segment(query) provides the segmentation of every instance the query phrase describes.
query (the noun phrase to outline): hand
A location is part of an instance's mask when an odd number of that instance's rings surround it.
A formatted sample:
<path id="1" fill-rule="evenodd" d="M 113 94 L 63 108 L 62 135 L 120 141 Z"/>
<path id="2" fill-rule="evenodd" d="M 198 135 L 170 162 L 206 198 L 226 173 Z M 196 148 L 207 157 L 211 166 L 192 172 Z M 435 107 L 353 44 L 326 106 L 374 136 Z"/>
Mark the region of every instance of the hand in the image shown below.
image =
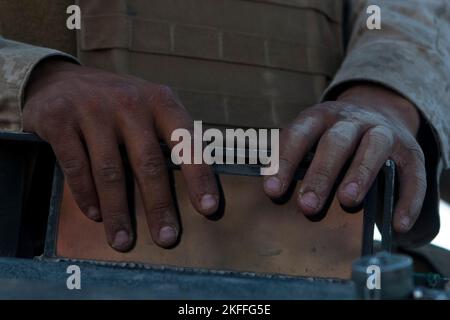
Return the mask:
<path id="1" fill-rule="evenodd" d="M 150 83 L 133 77 L 117 75 L 61 61 L 48 60 L 40 65 L 34 72 L 27 89 L 24 111 L 24 129 L 28 132 L 34 132 L 51 144 L 76 202 L 85 215 L 95 221 L 103 220 L 108 242 L 117 251 L 125 251 L 131 248 L 134 238 L 128 210 L 124 171 L 119 146 L 124 145 L 128 155 L 134 176 L 143 199 L 149 228 L 154 242 L 163 247 L 170 247 L 176 243 L 180 228 L 170 190 L 165 162 L 158 140 L 163 139 L 169 146 L 173 146 L 170 137 L 173 130 L 179 128 L 193 129 L 193 122 L 188 113 L 167 87 Z M 206 165 L 182 165 L 182 171 L 189 189 L 191 202 L 197 211 L 205 215 L 213 214 L 218 208 L 218 190 L 211 168 Z"/>
<path id="2" fill-rule="evenodd" d="M 387 159 L 392 159 L 396 164 L 399 180 L 399 196 L 394 215 L 394 227 L 396 231 L 404 233 L 411 229 L 420 213 L 426 190 L 426 177 L 423 152 L 415 138 L 420 124 L 420 115 L 414 106 L 407 100 L 390 90 L 370 84 L 360 84 L 352 87 L 346 91 L 335 101 L 326 102 L 307 109 L 295 120 L 280 133 L 280 168 L 277 175 L 265 179 L 264 186 L 265 192 L 272 198 L 280 197 L 286 190 L 292 179 L 294 171 L 309 149 L 318 141 L 314 158 L 301 184 L 297 201 L 300 211 L 306 215 L 315 215 L 320 211 L 329 195 L 337 177 L 347 161 L 351 159 L 351 164 L 337 190 L 337 198 L 343 207 L 355 207 L 361 203 L 381 168 Z"/>

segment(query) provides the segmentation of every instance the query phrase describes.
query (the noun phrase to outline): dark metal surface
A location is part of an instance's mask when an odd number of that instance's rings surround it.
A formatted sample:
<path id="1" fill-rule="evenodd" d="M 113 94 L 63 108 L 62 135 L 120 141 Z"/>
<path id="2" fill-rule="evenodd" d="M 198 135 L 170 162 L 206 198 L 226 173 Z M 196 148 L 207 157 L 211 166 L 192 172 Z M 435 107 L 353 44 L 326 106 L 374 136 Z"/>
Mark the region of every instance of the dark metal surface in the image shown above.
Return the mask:
<path id="1" fill-rule="evenodd" d="M 24 142 L 45 143 L 45 142 L 36 135 L 31 133 L 20 133 L 10 132 L 0 131 L 0 141 L 9 141 Z"/>
<path id="2" fill-rule="evenodd" d="M 403 255 L 395 255 L 383 251 L 375 255 L 363 257 L 352 264 L 352 279 L 360 299 L 404 299 L 411 298 L 414 289 L 413 268 L 413 262 L 410 257 Z M 379 288 L 369 288 L 368 283 L 368 279 L 372 274 L 376 279 L 376 272 L 369 268 L 374 266 L 379 267 L 379 278 L 374 281 L 379 281 Z"/>
<path id="3" fill-rule="evenodd" d="M 392 220 L 394 207 L 395 175 L 395 163 L 389 159 L 384 165 L 370 189 L 365 199 L 364 204 L 363 240 L 362 241 L 362 256 L 372 255 L 374 250 L 373 245 L 373 240 L 375 224 L 376 220 L 381 220 L 382 250 L 388 252 L 392 252 L 393 235 Z"/>
<path id="4" fill-rule="evenodd" d="M 393 219 L 395 187 L 395 163 L 391 160 L 387 160 L 382 170 L 384 174 L 383 206 L 383 212 L 381 232 L 382 238 L 382 250 L 388 252 L 392 252 L 393 238 L 393 229 L 392 225 Z"/>
<path id="5" fill-rule="evenodd" d="M 23 204 L 22 197 L 25 192 L 25 174 L 24 170 L 26 161 L 17 148 L 18 147 L 4 142 L 0 144 L 1 151 L 0 156 L 0 244 L 0 256 L 16 256 L 19 244 L 20 229 L 22 217 L 22 206 Z"/>
<path id="6" fill-rule="evenodd" d="M 42 253 L 44 237 L 48 213 L 48 204 L 51 192 L 51 175 L 54 164 L 54 157 L 49 145 L 45 143 L 34 134 L 0 132 L 0 256 L 21 257 L 31 257 Z"/>
<path id="7" fill-rule="evenodd" d="M 35 159 L 37 152 L 37 147 L 35 143 L 28 143 L 36 141 L 34 135 L 20 135 L 0 132 L 0 231 L 0 256 L 17 256 L 20 244 L 20 236 L 23 219 L 24 209 L 24 199 L 27 193 L 29 173 Z"/>
<path id="8" fill-rule="evenodd" d="M 377 214 L 379 205 L 377 197 L 378 185 L 378 179 L 376 179 L 372 185 L 364 201 L 363 234 L 362 245 L 362 249 L 361 256 L 366 256 L 372 254 L 374 249 L 374 244 L 373 237 L 374 239 L 375 218 Z"/>
<path id="9" fill-rule="evenodd" d="M 155 268 L 139 266 L 132 264 L 119 264 L 97 263 L 77 261 L 43 261 L 0 258 L 0 299 L 268 299 L 272 300 L 281 299 L 355 299 L 354 288 L 352 282 L 330 279 L 291 277 L 215 271 L 198 270 L 182 268 Z M 76 265 L 80 267 L 81 273 L 81 290 L 67 290 L 66 281 L 69 276 L 66 272 L 68 265 Z"/>

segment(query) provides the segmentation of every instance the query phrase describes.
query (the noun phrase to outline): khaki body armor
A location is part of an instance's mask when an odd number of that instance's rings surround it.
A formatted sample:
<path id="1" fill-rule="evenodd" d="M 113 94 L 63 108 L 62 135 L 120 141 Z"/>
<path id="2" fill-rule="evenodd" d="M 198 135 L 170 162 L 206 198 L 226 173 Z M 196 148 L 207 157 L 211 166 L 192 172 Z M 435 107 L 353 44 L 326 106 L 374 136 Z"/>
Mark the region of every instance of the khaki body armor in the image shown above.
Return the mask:
<path id="1" fill-rule="evenodd" d="M 194 118 L 215 125 L 253 127 L 280 127 L 292 120 L 302 109 L 317 103 L 330 80 L 337 70 L 343 56 L 341 28 L 342 0 L 267 0 L 255 1 L 233 0 L 117 0 L 109 1 L 80 1 L 83 17 L 81 31 L 78 38 L 79 57 L 84 64 L 121 73 L 128 73 L 153 82 L 169 85 L 179 96 Z"/>

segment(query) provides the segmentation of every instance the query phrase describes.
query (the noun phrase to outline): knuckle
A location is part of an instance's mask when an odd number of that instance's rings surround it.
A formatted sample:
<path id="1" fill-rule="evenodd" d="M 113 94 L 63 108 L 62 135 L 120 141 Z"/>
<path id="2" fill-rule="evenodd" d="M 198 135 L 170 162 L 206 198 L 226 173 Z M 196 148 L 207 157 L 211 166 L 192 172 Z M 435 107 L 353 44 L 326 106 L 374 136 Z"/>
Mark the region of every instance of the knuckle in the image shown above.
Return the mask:
<path id="1" fill-rule="evenodd" d="M 126 219 L 126 213 L 122 210 L 114 209 L 112 210 L 108 210 L 106 216 L 107 214 L 108 219 L 115 225 L 118 226 L 125 223 Z"/>
<path id="2" fill-rule="evenodd" d="M 45 117 L 50 119 L 53 118 L 58 118 L 62 116 L 66 116 L 70 105 L 70 101 L 64 97 L 60 96 L 56 96 L 58 97 L 54 97 L 50 98 L 44 102 L 42 106 Z"/>
<path id="3" fill-rule="evenodd" d="M 72 192 L 80 205 L 83 206 L 88 207 L 86 206 L 90 204 L 90 201 L 93 195 L 92 192 L 89 187 L 88 187 L 80 181 L 73 181 L 69 183 Z"/>
<path id="4" fill-rule="evenodd" d="M 316 126 L 320 126 L 320 121 L 316 117 L 310 116 L 306 116 L 308 117 L 298 119 L 284 128 L 282 131 L 283 136 L 288 137 L 297 142 L 300 140 L 306 140 L 309 134 Z"/>
<path id="5" fill-rule="evenodd" d="M 66 158 L 68 159 L 63 159 L 59 162 L 66 176 L 70 178 L 74 177 L 78 177 L 86 171 L 87 166 L 86 162 L 79 159 L 73 158 Z"/>
<path id="6" fill-rule="evenodd" d="M 104 102 L 105 100 L 103 96 L 98 95 L 94 95 L 90 93 L 89 92 L 85 98 L 85 103 L 84 107 L 79 109 L 80 115 L 90 115 L 99 114 L 103 112 L 102 108 L 103 109 L 105 105 Z"/>
<path id="7" fill-rule="evenodd" d="M 392 157 L 396 164 L 400 169 L 405 169 L 409 167 L 413 167 L 416 171 L 419 167 L 419 169 L 424 171 L 425 165 L 425 156 L 421 148 L 416 141 L 405 145 L 405 147 L 396 153 Z"/>
<path id="8" fill-rule="evenodd" d="M 314 107 L 318 113 L 321 117 L 327 119 L 327 121 L 335 121 L 339 119 L 345 119 L 349 117 L 345 116 L 354 109 L 353 105 L 349 104 L 344 104 L 340 102 L 336 101 L 326 101 Z"/>
<path id="9" fill-rule="evenodd" d="M 417 188 L 420 192 L 425 192 L 425 191 L 427 188 L 427 181 L 426 176 L 424 172 L 416 172 L 414 176 L 415 183 Z"/>
<path id="10" fill-rule="evenodd" d="M 150 215 L 157 218 L 158 222 L 164 220 L 164 216 L 170 212 L 171 207 L 171 203 L 168 201 L 160 200 L 150 205 L 149 212 Z"/>
<path id="11" fill-rule="evenodd" d="M 105 223 L 105 226 L 108 232 L 112 233 L 114 237 L 114 235 L 117 230 L 129 229 L 129 223 L 127 213 L 122 210 L 116 209 L 109 209 L 111 210 L 106 210 L 102 211 L 102 213 L 104 212 L 103 218 Z"/>
<path id="12" fill-rule="evenodd" d="M 160 157 L 149 155 L 143 157 L 138 161 L 137 166 L 138 174 L 142 175 L 145 178 L 153 178 L 161 176 L 165 170 L 165 166 L 164 162 Z"/>
<path id="13" fill-rule="evenodd" d="M 338 111 L 339 107 L 339 105 L 334 101 L 326 101 L 322 103 L 316 106 L 315 105 L 316 110 L 320 108 L 321 109 L 324 111 L 331 113 L 335 113 Z"/>
<path id="14" fill-rule="evenodd" d="M 355 125 L 348 122 L 338 122 L 324 134 L 319 143 L 319 148 L 327 154 L 326 158 L 346 158 L 350 156 L 351 151 L 357 140 L 358 136 L 358 127 Z"/>
<path id="15" fill-rule="evenodd" d="M 195 178 L 198 186 L 205 187 L 206 187 L 210 186 L 213 180 L 212 174 L 206 170 L 201 170 L 196 176 Z"/>
<path id="16" fill-rule="evenodd" d="M 361 181 L 367 181 L 373 174 L 373 170 L 370 166 L 363 162 L 362 162 L 358 165 L 357 174 L 357 175 Z"/>
<path id="17" fill-rule="evenodd" d="M 419 163 L 420 165 L 424 165 L 425 163 L 425 156 L 421 147 L 416 143 L 408 147 L 407 148 L 408 152 L 412 155 L 413 159 Z"/>
<path id="18" fill-rule="evenodd" d="M 282 134 L 283 134 L 286 136 L 293 136 L 297 135 L 299 130 L 300 126 L 297 121 L 293 123 L 290 123 L 285 127 L 281 129 Z"/>
<path id="19" fill-rule="evenodd" d="M 312 185 L 320 188 L 328 184 L 332 179 L 333 175 L 329 167 L 323 166 L 319 166 L 314 172 L 312 176 Z"/>
<path id="20" fill-rule="evenodd" d="M 70 102 L 65 98 L 62 97 L 53 98 L 48 100 L 42 104 L 39 114 L 37 117 L 37 128 L 40 135 L 48 140 L 53 139 L 53 140 L 61 138 L 61 129 L 66 129 L 72 126 L 71 117 L 70 118 L 71 111 L 69 110 Z"/>
<path id="21" fill-rule="evenodd" d="M 39 133 L 42 138 L 49 142 L 56 154 L 59 158 L 58 159 L 63 169 L 64 169 L 63 164 L 61 164 L 62 161 L 67 161 L 69 169 L 75 164 L 71 163 L 77 161 L 71 157 L 80 156 L 82 154 L 73 154 L 71 151 L 71 144 L 76 142 L 77 136 L 73 135 L 76 134 L 76 129 L 69 125 L 64 125 L 60 124 L 60 128 L 47 123 L 47 125 L 43 126 Z M 82 161 L 80 158 L 78 161 Z"/>
<path id="22" fill-rule="evenodd" d="M 279 169 L 277 174 L 276 175 L 283 185 L 289 185 L 291 181 L 290 180 L 295 173 L 295 171 L 298 167 L 298 163 L 296 163 L 292 160 L 287 158 L 284 156 L 280 156 L 279 161 Z"/>
<path id="23" fill-rule="evenodd" d="M 119 111 L 124 112 L 128 114 L 131 113 L 135 113 L 139 111 L 144 105 L 142 100 L 141 93 L 140 89 L 134 84 L 127 81 L 124 81 L 117 83 L 114 89 L 116 94 L 115 95 L 118 103 Z"/>
<path id="24" fill-rule="evenodd" d="M 328 143 L 333 143 L 343 144 L 348 138 L 342 131 L 334 127 L 333 127 L 326 132 L 323 137 L 323 140 Z"/>
<path id="25" fill-rule="evenodd" d="M 285 156 L 287 155 L 280 155 L 279 160 L 280 169 L 281 168 L 285 168 L 289 170 L 293 169 L 295 166 L 294 162 L 289 158 Z"/>
<path id="26" fill-rule="evenodd" d="M 398 152 L 396 153 L 394 153 L 391 157 L 393 161 L 394 161 L 396 165 L 399 169 L 400 170 L 402 170 L 407 167 L 408 162 L 407 157 L 405 157 L 402 153 Z"/>
<path id="27" fill-rule="evenodd" d="M 324 143 L 328 146 L 332 146 L 341 152 L 349 148 L 348 147 L 352 145 L 353 140 L 354 136 L 354 131 L 352 127 L 347 127 L 347 128 L 340 126 L 334 126 L 325 134 L 323 138 Z"/>
<path id="28" fill-rule="evenodd" d="M 305 135 L 303 127 L 301 123 L 293 123 L 282 129 L 282 132 L 283 136 L 288 137 L 290 138 L 288 139 L 294 139 L 297 141 L 300 139 L 305 139 L 306 136 Z"/>
<path id="29" fill-rule="evenodd" d="M 157 106 L 165 109 L 170 108 L 178 108 L 180 105 L 176 96 L 172 89 L 170 87 L 163 85 L 158 85 L 156 89 L 156 95 L 157 99 L 156 100 L 156 104 Z"/>
<path id="30" fill-rule="evenodd" d="M 124 174 L 122 168 L 118 165 L 106 165 L 97 169 L 96 173 L 97 177 L 101 183 L 110 184 L 123 182 L 124 180 Z"/>
<path id="31" fill-rule="evenodd" d="M 393 136 L 391 131 L 389 128 L 382 126 L 378 126 L 369 130 L 367 134 L 368 136 L 369 141 L 370 141 L 375 144 L 381 146 L 389 146 L 393 144 Z"/>
<path id="32" fill-rule="evenodd" d="M 173 98 L 174 94 L 172 90 L 169 86 L 163 85 L 158 85 L 156 89 L 158 96 L 161 100 L 168 100 Z"/>

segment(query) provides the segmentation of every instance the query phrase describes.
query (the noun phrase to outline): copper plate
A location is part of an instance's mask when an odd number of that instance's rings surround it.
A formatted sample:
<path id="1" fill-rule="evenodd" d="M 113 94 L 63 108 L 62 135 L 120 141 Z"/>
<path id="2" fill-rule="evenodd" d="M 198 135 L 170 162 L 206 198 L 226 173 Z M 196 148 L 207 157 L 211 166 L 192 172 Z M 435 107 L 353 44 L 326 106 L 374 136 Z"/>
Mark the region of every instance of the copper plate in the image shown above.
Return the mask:
<path id="1" fill-rule="evenodd" d="M 137 239 L 135 248 L 127 253 L 116 252 L 107 245 L 103 225 L 87 219 L 77 207 L 66 184 L 62 200 L 57 234 L 56 255 L 63 257 L 98 260 L 139 262 L 154 265 L 164 265 L 200 268 L 294 275 L 326 277 L 350 278 L 351 262 L 361 255 L 363 214 L 348 214 L 343 211 L 335 200 L 325 218 L 319 222 L 311 222 L 296 211 L 295 198 L 283 205 L 274 204 L 263 192 L 260 178 L 252 177 L 221 175 L 221 180 L 226 200 L 226 207 L 224 217 L 217 221 L 211 221 L 194 211 L 188 197 L 185 183 L 180 172 L 175 172 L 175 186 L 183 229 L 179 246 L 169 250 L 160 248 L 153 243 L 149 234 L 140 196 L 136 193 L 135 201 L 137 228 Z"/>

